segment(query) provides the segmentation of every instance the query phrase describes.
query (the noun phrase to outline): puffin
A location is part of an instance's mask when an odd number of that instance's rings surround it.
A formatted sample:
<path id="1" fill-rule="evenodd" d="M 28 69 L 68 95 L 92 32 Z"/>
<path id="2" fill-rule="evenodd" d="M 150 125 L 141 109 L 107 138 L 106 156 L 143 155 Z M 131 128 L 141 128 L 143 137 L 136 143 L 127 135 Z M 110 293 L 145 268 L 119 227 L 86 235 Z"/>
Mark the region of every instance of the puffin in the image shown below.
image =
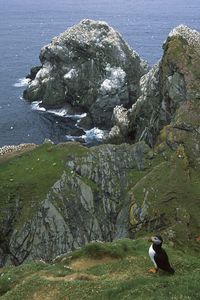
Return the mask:
<path id="1" fill-rule="evenodd" d="M 166 252 L 162 247 L 163 240 L 161 236 L 158 235 L 151 237 L 150 241 L 152 242 L 152 243 L 149 249 L 149 255 L 155 267 L 155 269 L 150 269 L 149 272 L 151 273 L 155 273 L 159 270 L 157 269 L 161 269 L 170 274 L 174 274 L 175 272 L 173 268 L 171 266 L 169 262 L 168 256 Z"/>

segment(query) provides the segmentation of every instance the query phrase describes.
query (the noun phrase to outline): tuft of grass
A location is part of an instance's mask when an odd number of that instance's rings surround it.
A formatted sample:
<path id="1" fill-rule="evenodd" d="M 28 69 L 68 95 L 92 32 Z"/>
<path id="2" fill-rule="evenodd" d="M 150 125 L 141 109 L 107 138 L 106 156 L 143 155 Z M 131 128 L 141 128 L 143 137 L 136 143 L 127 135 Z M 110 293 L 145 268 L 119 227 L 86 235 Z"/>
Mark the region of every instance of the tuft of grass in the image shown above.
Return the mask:
<path id="1" fill-rule="evenodd" d="M 69 257 L 72 259 L 84 258 L 85 257 L 89 258 L 100 259 L 104 257 L 119 258 L 123 258 L 133 253 L 137 253 L 141 250 L 140 246 L 141 246 L 139 242 L 137 244 L 136 242 L 129 239 L 122 239 L 111 243 L 93 242 L 89 243 L 81 247 L 81 248 L 70 253 L 66 256 L 62 256 L 55 261 L 58 262 Z"/>

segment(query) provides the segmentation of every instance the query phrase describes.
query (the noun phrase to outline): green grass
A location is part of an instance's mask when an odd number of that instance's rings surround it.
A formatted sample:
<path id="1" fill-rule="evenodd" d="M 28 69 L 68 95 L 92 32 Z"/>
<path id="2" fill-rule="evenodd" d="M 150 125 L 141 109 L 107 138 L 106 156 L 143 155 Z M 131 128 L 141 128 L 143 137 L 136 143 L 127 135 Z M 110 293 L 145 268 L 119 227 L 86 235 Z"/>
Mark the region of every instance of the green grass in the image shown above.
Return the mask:
<path id="1" fill-rule="evenodd" d="M 0 299 L 4 300 L 55 299 L 62 300 L 107 299 L 113 300 L 132 299 L 142 299 L 146 300 L 153 299 L 159 299 L 163 300 L 170 299 L 189 299 L 194 300 L 199 298 L 200 262 L 200 255 L 195 256 L 163 245 L 175 270 L 175 275 L 170 275 L 160 272 L 156 274 L 150 274 L 146 271 L 153 266 L 148 256 L 148 249 L 149 245 L 146 239 L 139 239 L 135 241 L 126 239 L 109 243 L 92 243 L 78 250 L 67 255 L 63 255 L 52 264 L 44 264 L 41 262 L 29 263 L 16 267 L 5 268 L 1 270 L 0 279 Z M 75 261 L 83 260 L 87 263 L 89 258 L 97 259 L 98 264 L 91 266 L 86 264 L 85 269 L 79 270 L 67 268 Z M 73 275 L 78 277 L 74 280 L 67 279 Z M 103 258 L 110 256 L 110 260 L 103 262 Z M 98 263 L 101 258 L 102 263 Z"/>
<path id="2" fill-rule="evenodd" d="M 82 155 L 88 151 L 87 149 L 78 144 L 68 143 L 67 145 L 61 144 L 57 146 L 45 144 L 33 150 L 9 160 L 0 163 L 0 191 L 1 195 L 0 200 L 0 205 L 1 209 L 0 214 L 0 221 L 7 212 L 8 208 L 15 215 L 18 209 L 21 215 L 20 221 L 17 225 L 19 226 L 24 223 L 37 208 L 40 201 L 44 200 L 50 188 L 61 176 L 64 170 L 67 172 L 65 165 L 72 155 L 76 154 L 77 156 Z"/>

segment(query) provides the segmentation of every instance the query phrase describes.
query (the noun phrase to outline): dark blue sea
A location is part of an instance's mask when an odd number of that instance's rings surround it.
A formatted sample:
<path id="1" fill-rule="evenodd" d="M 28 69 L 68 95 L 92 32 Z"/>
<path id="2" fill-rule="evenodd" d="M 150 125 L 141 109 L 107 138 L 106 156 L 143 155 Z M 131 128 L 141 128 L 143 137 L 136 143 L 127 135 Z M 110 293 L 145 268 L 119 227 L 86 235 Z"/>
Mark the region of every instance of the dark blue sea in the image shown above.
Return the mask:
<path id="1" fill-rule="evenodd" d="M 36 110 L 28 103 L 22 99 L 23 85 L 23 79 L 28 73 L 31 67 L 40 63 L 38 58 L 41 47 L 50 42 L 52 38 L 83 19 L 88 18 L 106 21 L 121 33 L 130 46 L 152 65 L 159 59 L 162 54 L 162 45 L 168 34 L 172 28 L 180 24 L 185 24 L 195 29 L 200 31 L 200 0 L 194 0 L 187 1 L 179 0 L 69 0 L 0 0 L 0 146 L 11 144 L 17 144 L 27 142 L 42 143 L 45 138 L 49 138 L 56 142 L 67 140 L 69 135 L 73 135 L 73 121 L 58 117 L 54 114 Z"/>

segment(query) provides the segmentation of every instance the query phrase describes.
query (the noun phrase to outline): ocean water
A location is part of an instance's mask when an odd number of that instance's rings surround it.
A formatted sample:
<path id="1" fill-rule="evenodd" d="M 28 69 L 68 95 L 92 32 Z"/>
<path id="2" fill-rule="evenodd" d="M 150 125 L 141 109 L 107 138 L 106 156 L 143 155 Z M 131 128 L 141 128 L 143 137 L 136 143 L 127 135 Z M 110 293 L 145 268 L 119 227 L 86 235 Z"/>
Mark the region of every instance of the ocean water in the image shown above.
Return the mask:
<path id="1" fill-rule="evenodd" d="M 180 24 L 185 24 L 195 29 L 200 31 L 200 0 L 194 0 L 187 1 L 179 0 L 91 0 L 9 0 L 0 0 L 0 121 L 0 146 L 11 144 L 17 144 L 27 142 L 42 143 L 45 138 L 51 138 L 55 143 L 67 140 L 74 134 L 75 123 L 74 119 L 64 117 L 63 112 L 55 114 L 40 110 L 34 109 L 34 105 L 31 105 L 22 99 L 22 94 L 24 87 L 24 78 L 28 73 L 31 67 L 40 63 L 38 58 L 41 47 L 50 42 L 52 38 L 83 19 L 88 18 L 106 21 L 121 33 L 130 46 L 152 65 L 159 59 L 162 54 L 162 45 L 168 34 L 172 28 Z M 84 134 L 84 138 L 88 138 L 89 142 L 93 141 L 95 134 L 101 138 L 102 132 L 94 128 L 93 130 Z"/>

